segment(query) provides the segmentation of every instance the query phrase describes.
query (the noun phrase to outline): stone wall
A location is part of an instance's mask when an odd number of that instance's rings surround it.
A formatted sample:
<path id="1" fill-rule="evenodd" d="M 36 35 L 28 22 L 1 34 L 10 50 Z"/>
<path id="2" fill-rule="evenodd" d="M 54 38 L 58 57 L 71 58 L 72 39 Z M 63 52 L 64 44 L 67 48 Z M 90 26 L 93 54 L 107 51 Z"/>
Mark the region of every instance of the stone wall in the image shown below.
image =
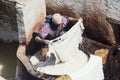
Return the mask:
<path id="1" fill-rule="evenodd" d="M 22 0 L 18 3 L 20 4 L 17 4 L 16 9 L 17 7 L 17 20 L 18 24 L 19 36 L 19 42 L 22 43 L 27 42 L 27 44 L 30 40 L 32 36 L 32 33 L 37 31 L 39 30 L 41 25 L 44 21 L 45 15 L 46 17 L 46 12 L 45 1 L 43 0 L 26 0 L 22 1 Z"/>
<path id="2" fill-rule="evenodd" d="M 16 3 L 14 1 L 4 0 L 0 0 L 0 40 L 6 41 L 7 42 L 18 41 L 18 32 L 16 18 L 16 7 L 15 9 Z"/>
<path id="3" fill-rule="evenodd" d="M 2 40 L 8 42 L 16 41 L 20 43 L 25 43 L 30 41 L 32 34 L 32 32 L 38 31 L 40 29 L 40 25 L 43 23 L 44 19 L 44 18 L 46 15 L 46 10 L 45 1 L 43 0 L 0 0 L 0 40 Z"/>

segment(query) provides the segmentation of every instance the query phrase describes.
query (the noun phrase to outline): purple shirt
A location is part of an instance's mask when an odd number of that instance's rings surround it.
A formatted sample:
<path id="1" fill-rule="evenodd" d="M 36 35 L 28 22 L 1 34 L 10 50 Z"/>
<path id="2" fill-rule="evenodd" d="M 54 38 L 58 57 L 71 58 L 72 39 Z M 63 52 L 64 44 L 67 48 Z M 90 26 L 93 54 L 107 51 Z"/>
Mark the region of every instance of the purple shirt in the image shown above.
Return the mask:
<path id="1" fill-rule="evenodd" d="M 38 35 L 42 38 L 47 38 L 49 36 L 48 40 L 49 39 L 52 39 L 56 36 L 57 30 L 53 30 L 51 27 L 50 23 L 49 22 L 45 22 L 42 26 L 42 27 L 38 33 Z M 61 26 L 60 26 L 57 28 L 62 27 L 59 29 L 62 29 L 61 32 L 65 26 L 66 28 L 66 26 L 68 22 L 69 21 L 67 17 L 62 16 L 62 21 Z M 54 26 L 53 25 L 53 27 L 54 27 Z"/>

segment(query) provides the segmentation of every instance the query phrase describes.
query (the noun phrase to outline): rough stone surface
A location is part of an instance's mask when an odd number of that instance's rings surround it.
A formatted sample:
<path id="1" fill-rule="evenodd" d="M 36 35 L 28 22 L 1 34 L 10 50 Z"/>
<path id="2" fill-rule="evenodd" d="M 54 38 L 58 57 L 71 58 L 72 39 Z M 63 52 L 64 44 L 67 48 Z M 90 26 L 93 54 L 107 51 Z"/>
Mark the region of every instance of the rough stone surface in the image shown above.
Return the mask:
<path id="1" fill-rule="evenodd" d="M 24 18 L 23 16 L 24 23 L 25 27 L 24 25 L 25 29 L 26 40 L 27 44 L 30 40 L 32 36 L 33 31 L 34 32 L 37 32 L 40 28 L 42 23 L 44 22 L 46 14 L 46 10 L 45 1 L 43 0 L 25 0 L 25 6 L 23 12 Z"/>
<path id="2" fill-rule="evenodd" d="M 119 24 L 120 24 L 120 0 L 105 0 L 105 4 L 107 8 L 106 9 L 106 16 L 111 19 L 112 19 L 113 22 Z"/>
<path id="3" fill-rule="evenodd" d="M 18 31 L 17 27 L 16 14 L 16 7 L 15 9 L 16 3 L 14 1 L 4 0 L 0 0 L 0 39 L 7 42 L 18 41 Z"/>
<path id="4" fill-rule="evenodd" d="M 58 12 L 64 15 L 66 15 L 79 18 L 81 15 L 84 19 L 84 21 L 85 27 L 87 31 L 87 36 L 95 40 L 105 43 L 110 44 L 114 44 L 119 43 L 120 39 L 119 40 L 119 41 L 116 39 L 116 35 L 118 37 L 114 32 L 117 32 L 115 33 L 119 34 L 119 31 L 116 31 L 116 26 L 110 25 L 114 23 L 114 24 L 118 24 L 119 27 L 120 21 L 120 8 L 118 7 L 120 7 L 119 3 L 120 5 L 120 0 L 58 0 L 60 1 L 52 0 L 46 0 L 47 12 L 47 14 Z M 118 42 L 116 42 L 117 40 Z"/>
<path id="5" fill-rule="evenodd" d="M 46 12 L 45 1 L 43 0 L 0 0 L 0 39 L 4 41 L 9 42 L 16 41 L 20 43 L 28 43 L 30 41 L 32 34 L 32 32 L 38 31 L 40 29 L 40 25 L 43 23 L 44 19 L 45 15 L 46 17 Z"/>
<path id="6" fill-rule="evenodd" d="M 94 13 L 86 15 L 84 18 L 84 23 L 86 30 L 85 31 L 87 35 L 87 37 L 94 39 L 94 40 L 109 44 L 114 44 L 112 43 L 116 44 L 115 37 L 115 35 L 114 35 L 112 26 L 106 19 L 103 15 L 98 15 L 95 11 Z"/>
<path id="7" fill-rule="evenodd" d="M 33 0 L 35 1 L 31 0 L 18 0 L 19 4 L 18 2 L 16 6 L 17 12 L 17 19 L 19 34 L 19 43 L 28 43 L 31 39 L 33 31 L 34 32 L 38 31 L 40 28 L 40 26 L 43 22 L 46 15 L 46 11 L 45 2 L 44 0 Z"/>

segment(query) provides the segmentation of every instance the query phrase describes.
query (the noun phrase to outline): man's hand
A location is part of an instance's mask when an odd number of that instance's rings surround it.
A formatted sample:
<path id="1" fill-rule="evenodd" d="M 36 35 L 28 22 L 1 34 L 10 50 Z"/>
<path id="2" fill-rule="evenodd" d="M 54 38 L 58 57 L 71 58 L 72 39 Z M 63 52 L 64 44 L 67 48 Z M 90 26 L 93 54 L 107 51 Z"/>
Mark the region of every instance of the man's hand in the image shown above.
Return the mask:
<path id="1" fill-rule="evenodd" d="M 81 17 L 78 19 L 82 22 L 83 22 L 83 18 Z"/>
<path id="2" fill-rule="evenodd" d="M 45 44 L 49 44 L 50 41 L 48 40 L 44 40 Z"/>
<path id="3" fill-rule="evenodd" d="M 69 17 L 69 20 L 72 21 L 78 21 L 79 20 L 83 22 L 83 18 L 82 17 L 78 18 Z"/>

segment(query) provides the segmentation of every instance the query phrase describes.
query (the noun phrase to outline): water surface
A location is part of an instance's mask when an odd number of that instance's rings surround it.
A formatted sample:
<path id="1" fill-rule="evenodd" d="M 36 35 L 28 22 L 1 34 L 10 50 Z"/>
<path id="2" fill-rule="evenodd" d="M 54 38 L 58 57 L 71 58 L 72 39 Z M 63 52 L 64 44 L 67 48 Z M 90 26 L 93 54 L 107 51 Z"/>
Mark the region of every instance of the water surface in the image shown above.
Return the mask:
<path id="1" fill-rule="evenodd" d="M 0 41 L 0 76 L 2 76 L 6 78 L 13 77 L 15 77 L 16 67 L 17 63 L 16 52 L 18 47 L 18 43 L 13 42 L 15 43 L 7 43 Z"/>

